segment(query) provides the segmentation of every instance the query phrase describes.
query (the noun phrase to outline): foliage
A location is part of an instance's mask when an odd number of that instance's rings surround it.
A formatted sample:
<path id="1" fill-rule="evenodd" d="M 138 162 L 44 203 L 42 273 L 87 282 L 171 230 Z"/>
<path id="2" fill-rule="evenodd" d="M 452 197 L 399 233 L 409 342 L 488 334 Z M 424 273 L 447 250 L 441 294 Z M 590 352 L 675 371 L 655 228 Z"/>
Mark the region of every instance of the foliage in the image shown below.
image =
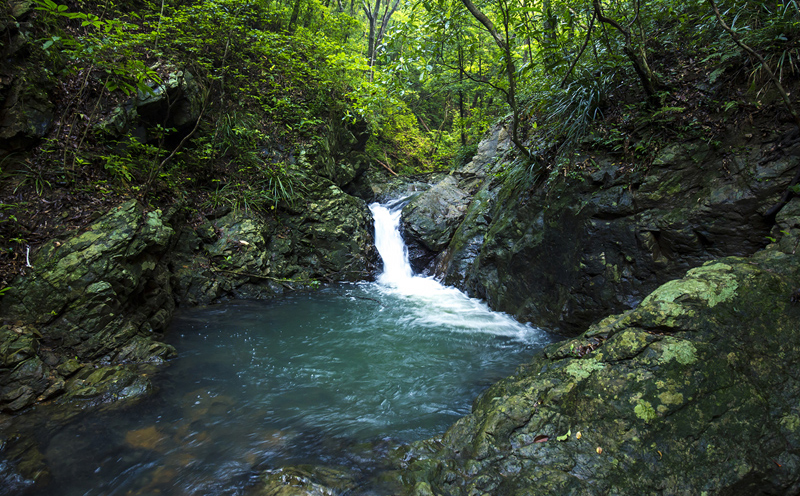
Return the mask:
<path id="1" fill-rule="evenodd" d="M 66 116 L 43 151 L 58 155 L 74 178 L 77 168 L 94 167 L 105 172 L 116 191 L 146 195 L 165 188 L 207 187 L 215 198 L 226 198 L 245 207 L 273 208 L 282 201 L 291 201 L 300 191 L 307 172 L 294 158 L 305 149 L 313 149 L 330 121 L 339 121 L 348 108 L 346 94 L 362 80 L 361 65 L 347 62 L 357 47 L 353 34 L 360 26 L 353 17 L 312 0 L 282 3 L 259 0 L 243 3 L 232 0 L 201 0 L 178 3 L 156 2 L 109 2 L 96 6 L 80 4 L 81 12 L 50 0 L 36 0 L 44 31 L 40 46 L 54 71 L 71 80 L 72 91 L 59 110 Z M 111 104 L 126 105 L 166 94 L 166 80 L 179 69 L 192 76 L 203 93 L 202 110 L 194 129 L 169 126 L 168 113 L 163 122 L 149 122 L 146 131 L 132 129 L 120 136 L 96 127 Z M 50 184 L 36 176 L 37 191 Z"/>
<path id="2" fill-rule="evenodd" d="M 571 151 L 588 141 L 599 144 L 591 135 L 597 127 L 614 128 L 615 135 L 622 135 L 626 150 L 641 140 L 650 141 L 660 126 L 667 133 L 685 106 L 676 99 L 675 90 L 683 78 L 705 69 L 712 84 L 736 76 L 736 68 L 747 67 L 755 92 L 763 91 L 767 82 L 760 62 L 743 63 L 744 55 L 719 26 L 709 5 L 704 1 L 678 2 L 662 0 L 651 2 L 609 0 L 605 1 L 557 2 L 542 0 L 521 0 L 514 3 L 461 0 L 425 0 L 418 3 L 409 26 L 416 30 L 404 36 L 404 54 L 414 67 L 404 71 L 411 82 L 419 73 L 441 85 L 447 80 L 458 94 L 486 92 L 507 102 L 505 113 L 483 107 L 488 114 L 507 119 L 510 133 L 519 132 L 518 148 L 533 159 L 514 162 L 524 175 L 546 176 L 540 168 L 569 167 Z M 726 12 L 745 41 L 765 52 L 765 58 L 782 78 L 797 74 L 800 32 L 800 14 L 797 3 L 777 4 L 738 0 L 728 3 Z M 620 119 L 620 106 L 634 106 L 637 119 Z M 470 108 L 452 122 L 461 127 Z M 649 122 L 648 127 L 634 126 L 636 122 Z"/>
<path id="3" fill-rule="evenodd" d="M 678 126 L 684 108 L 676 85 L 691 71 L 704 71 L 711 86 L 744 75 L 758 96 L 767 89 L 763 63 L 752 61 L 721 28 L 706 1 L 582 0 L 570 3 L 547 0 L 421 0 L 415 3 L 384 2 L 357 12 L 353 3 L 306 0 L 190 0 L 179 2 L 109 0 L 101 5 L 35 0 L 41 28 L 40 46 L 51 71 L 68 80 L 57 111 L 63 116 L 48 148 L 65 175 L 76 181 L 78 167 L 94 167 L 116 191 L 146 195 L 160 188 L 205 188 L 212 200 L 269 208 L 296 197 L 308 175 L 300 155 L 314 150 L 329 126 L 365 119 L 372 135 L 367 151 L 370 158 L 398 171 L 412 173 L 445 169 L 468 161 L 486 130 L 497 118 L 505 121 L 522 155 L 508 170 L 522 183 L 556 175 L 573 164 L 574 151 L 581 147 L 604 147 L 629 161 L 646 163 L 649 145 Z M 730 0 L 720 7 L 742 40 L 760 51 L 782 81 L 797 76 L 800 53 L 800 11 L 795 0 L 780 5 L 748 0 Z M 194 76 L 205 93 L 197 126 L 179 129 L 165 121 L 149 123 L 145 138 L 125 133 L 109 137 L 95 132 L 96 125 L 111 108 L 161 93 L 167 80 L 179 69 Z M 40 193 L 53 185 L 53 173 L 38 165 L 23 171 L 20 180 Z M 733 99 L 718 105 L 735 113 L 741 106 Z"/>

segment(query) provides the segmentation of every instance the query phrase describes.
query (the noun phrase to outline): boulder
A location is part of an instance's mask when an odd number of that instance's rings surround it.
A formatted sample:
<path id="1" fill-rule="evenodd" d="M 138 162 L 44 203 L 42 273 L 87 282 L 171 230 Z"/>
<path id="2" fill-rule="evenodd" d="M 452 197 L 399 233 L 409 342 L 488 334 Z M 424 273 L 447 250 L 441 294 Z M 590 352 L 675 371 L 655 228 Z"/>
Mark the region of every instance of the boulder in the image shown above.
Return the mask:
<path id="1" fill-rule="evenodd" d="M 440 182 L 428 190 L 417 196 L 403 209 L 403 218 L 405 231 L 421 243 L 429 250 L 433 252 L 440 252 L 448 245 L 453 234 L 462 221 L 469 201 L 469 196 L 467 192 L 459 188 L 456 179 L 451 176 L 447 176 Z"/>
<path id="2" fill-rule="evenodd" d="M 800 383 L 791 365 L 800 361 L 800 304 L 796 303 L 800 270 L 800 257 L 793 252 L 800 241 L 800 217 L 783 218 L 781 240 L 751 257 L 728 257 L 710 261 L 655 289 L 635 309 L 603 319 L 576 338 L 551 345 L 512 376 L 489 388 L 474 404 L 473 412 L 450 428 L 439 442 L 419 443 L 406 453 L 399 479 L 407 494 L 589 495 L 596 494 L 796 494 L 800 489 Z"/>
<path id="3" fill-rule="evenodd" d="M 273 215 L 250 212 L 231 212 L 218 218 L 210 219 L 196 227 L 183 229 L 180 233 L 177 246 L 170 263 L 173 273 L 173 284 L 178 302 L 183 305 L 207 304 L 225 297 L 265 298 L 283 293 L 287 289 L 314 288 L 321 283 L 362 280 L 370 277 L 377 263 L 377 253 L 374 247 L 372 220 L 365 202 L 345 193 L 330 181 L 320 178 L 308 188 L 302 199 Z"/>
<path id="4" fill-rule="evenodd" d="M 39 87 L 30 85 L 22 78 L 12 76 L 13 80 L 0 106 L 0 152 L 8 153 L 24 149 L 46 136 L 52 126 L 54 120 L 53 105 L 45 91 Z"/>
<path id="5" fill-rule="evenodd" d="M 339 494 L 346 494 L 353 490 L 356 484 L 354 475 L 343 468 L 322 467 L 302 465 L 300 466 L 292 466 L 266 471 L 262 476 L 262 481 L 253 494 L 259 496 L 333 496 Z"/>

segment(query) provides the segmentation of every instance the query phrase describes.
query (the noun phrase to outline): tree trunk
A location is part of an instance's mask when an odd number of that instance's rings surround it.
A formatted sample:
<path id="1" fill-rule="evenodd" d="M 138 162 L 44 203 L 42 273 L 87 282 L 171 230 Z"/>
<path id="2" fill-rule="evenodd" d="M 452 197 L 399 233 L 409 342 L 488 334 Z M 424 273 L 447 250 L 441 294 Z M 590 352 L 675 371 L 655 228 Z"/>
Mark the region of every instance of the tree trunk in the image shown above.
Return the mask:
<path id="1" fill-rule="evenodd" d="M 295 0 L 288 28 L 288 32 L 293 32 L 295 28 L 297 20 L 298 19 L 301 5 L 301 0 Z"/>
<path id="2" fill-rule="evenodd" d="M 637 75 L 648 98 L 649 103 L 654 106 L 661 106 L 661 100 L 658 96 L 658 93 L 667 88 L 651 70 L 648 63 L 644 47 L 640 47 L 637 51 L 633 46 L 630 28 L 626 29 L 616 21 L 605 16 L 602 12 L 599 0 L 593 0 L 593 5 L 595 14 L 598 20 L 603 23 L 612 26 L 622 34 L 624 39 L 624 43 L 623 52 L 632 64 Z"/>
<path id="3" fill-rule="evenodd" d="M 390 19 L 399 6 L 400 0 L 396 0 L 390 7 L 388 0 L 384 7 L 384 14 L 380 16 L 381 0 L 375 0 L 374 6 L 370 6 L 365 0 L 362 4 L 362 8 L 368 20 L 369 31 L 368 32 L 368 40 L 367 57 L 370 70 L 368 76 L 369 80 L 372 81 L 373 75 L 373 69 L 376 59 L 376 53 L 384 35 Z"/>
<path id="4" fill-rule="evenodd" d="M 512 111 L 512 125 L 510 137 L 515 146 L 529 158 L 532 156 L 531 153 L 521 140 L 518 133 L 519 128 L 520 114 L 516 100 L 516 70 L 510 44 L 508 40 L 509 34 L 510 10 L 504 2 L 500 2 L 507 8 L 502 7 L 504 19 L 504 37 L 499 33 L 491 20 L 472 3 L 471 0 L 462 0 L 462 2 L 470 13 L 483 25 L 490 34 L 499 48 L 503 51 L 503 55 L 505 59 L 505 70 L 508 83 L 508 90 L 504 91 L 507 102 Z"/>

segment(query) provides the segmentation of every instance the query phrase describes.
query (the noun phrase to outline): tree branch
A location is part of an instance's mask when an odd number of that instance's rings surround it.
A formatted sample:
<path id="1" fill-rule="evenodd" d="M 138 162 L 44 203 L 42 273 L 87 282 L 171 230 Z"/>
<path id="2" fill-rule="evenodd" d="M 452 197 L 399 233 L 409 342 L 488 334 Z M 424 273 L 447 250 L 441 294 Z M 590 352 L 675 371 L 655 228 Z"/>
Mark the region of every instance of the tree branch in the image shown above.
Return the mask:
<path id="1" fill-rule="evenodd" d="M 496 43 L 501 49 L 506 50 L 507 46 L 504 39 L 500 36 L 496 28 L 490 19 L 471 2 L 471 0 L 462 0 L 462 2 L 469 11 L 480 23 L 484 25 L 491 35 Z"/>
<path id="2" fill-rule="evenodd" d="M 571 64 L 560 85 L 562 89 L 565 87 L 568 78 L 569 78 L 577 63 L 582 56 L 589 43 L 594 25 L 595 20 L 597 17 L 597 11 L 595 10 L 590 21 L 585 39 L 583 44 L 578 54 Z"/>
<path id="3" fill-rule="evenodd" d="M 625 38 L 627 45 L 630 41 L 630 32 L 624 28 L 616 21 L 603 15 L 602 12 L 599 0 L 593 0 L 593 4 L 594 10 L 598 20 L 603 23 L 610 25 L 622 33 Z"/>
<path id="4" fill-rule="evenodd" d="M 771 69 L 763 57 L 746 44 L 741 41 L 735 31 L 725 23 L 721 16 L 720 12 L 714 0 L 708 0 L 713 10 L 718 21 L 724 30 L 729 33 L 735 43 L 749 54 L 758 60 L 761 65 L 767 73 L 778 91 L 787 109 L 793 118 L 796 124 L 800 129 L 800 116 L 794 108 L 788 94 L 782 85 L 779 79 Z"/>
<path id="5" fill-rule="evenodd" d="M 485 84 L 502 93 L 508 98 L 508 93 L 505 89 L 494 84 L 489 80 L 479 79 L 471 75 L 465 70 L 463 70 L 464 76 L 474 82 Z M 449 69 L 456 70 L 460 69 L 458 67 L 452 66 L 443 61 L 439 64 Z"/>

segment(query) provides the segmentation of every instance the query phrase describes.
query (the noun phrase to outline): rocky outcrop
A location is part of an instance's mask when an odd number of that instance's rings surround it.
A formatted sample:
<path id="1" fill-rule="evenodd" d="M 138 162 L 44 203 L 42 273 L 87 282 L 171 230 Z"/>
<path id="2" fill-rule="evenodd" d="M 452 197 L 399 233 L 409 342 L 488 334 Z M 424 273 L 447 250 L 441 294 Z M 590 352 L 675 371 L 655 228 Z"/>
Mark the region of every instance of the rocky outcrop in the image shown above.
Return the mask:
<path id="1" fill-rule="evenodd" d="M 157 126 L 175 130 L 184 135 L 190 131 L 203 113 L 203 90 L 194 76 L 188 71 L 175 70 L 169 74 L 162 83 L 154 86 L 149 94 L 138 90 L 135 96 L 120 106 L 114 108 L 97 124 L 97 128 L 108 135 L 117 138 L 129 133 L 144 143 L 154 138 L 148 135 L 148 129 Z"/>
<path id="2" fill-rule="evenodd" d="M 800 488 L 800 384 L 792 366 L 800 360 L 799 310 L 796 294 L 800 277 L 800 258 L 795 252 L 800 242 L 800 204 L 796 201 L 779 217 L 780 241 L 749 258 L 729 257 L 711 261 L 656 289 L 635 309 L 603 319 L 577 338 L 551 345 L 518 372 L 490 388 L 475 402 L 472 414 L 458 421 L 440 441 L 419 443 L 402 455 L 400 480 L 408 495 L 525 494 L 796 494 Z"/>
<path id="3" fill-rule="evenodd" d="M 23 435 L 6 445 L 5 438 L 15 430 L 3 423 L 23 422 L 27 415 L 44 416 L 49 424 L 67 421 L 86 408 L 116 408 L 151 392 L 154 368 L 175 354 L 174 348 L 160 341 L 177 304 L 187 306 L 212 303 L 225 298 L 267 298 L 291 290 L 313 287 L 326 282 L 362 280 L 369 277 L 376 264 L 371 218 L 365 203 L 319 177 L 296 204 L 268 215 L 255 212 L 233 212 L 223 207 L 207 217 L 190 217 L 179 208 L 147 211 L 135 201 L 125 202 L 67 241 L 50 241 L 33 255 L 27 276 L 16 279 L 0 301 L 0 399 L 0 413 L 27 413 L 16 417 L 0 415 L 0 479 L 11 492 L 46 481 L 49 472 L 35 441 Z"/>
<path id="4" fill-rule="evenodd" d="M 213 219 L 206 219 L 198 225 L 180 230 L 176 252 L 171 259 L 176 300 L 183 305 L 207 304 L 224 297 L 263 298 L 280 294 L 287 290 L 307 288 L 334 281 L 355 281 L 369 278 L 377 262 L 377 254 L 373 244 L 372 219 L 364 202 L 346 194 L 338 187 L 324 179 L 310 186 L 303 199 L 274 216 L 261 216 L 243 212 L 230 212 Z"/>
<path id="5" fill-rule="evenodd" d="M 252 493 L 257 496 L 329 496 L 337 494 L 348 494 L 355 486 L 355 477 L 344 468 L 338 468 L 307 466 L 292 466 L 268 471 L 263 474 L 261 482 Z"/>
<path id="6" fill-rule="evenodd" d="M 318 174 L 330 180 L 339 187 L 345 189 L 349 193 L 354 192 L 348 187 L 368 170 L 368 159 L 364 153 L 369 134 L 366 121 L 359 119 L 352 123 L 340 121 L 331 123 L 328 128 L 326 133 L 315 146 L 312 160 L 315 169 Z"/>
<path id="7" fill-rule="evenodd" d="M 749 255 L 766 245 L 771 225 L 762 215 L 775 203 L 800 163 L 800 141 L 787 135 L 753 148 L 739 148 L 733 153 L 721 153 L 698 141 L 676 144 L 661 151 L 649 170 L 623 172 L 611 159 L 595 155 L 593 165 L 577 172 L 570 180 L 554 179 L 546 189 L 525 189 L 509 174 L 501 182 L 503 157 L 479 154 L 468 167 L 454 175 L 460 179 L 455 187 L 471 194 L 471 202 L 459 217 L 450 216 L 448 226 L 458 225 L 444 250 L 436 256 L 437 274 L 448 284 L 455 285 L 488 302 L 492 307 L 512 314 L 523 320 L 568 333 L 580 332 L 601 316 L 635 307 L 651 291 L 661 284 L 682 275 L 686 270 L 723 255 Z M 406 216 L 406 232 L 423 244 L 434 238 L 441 247 L 445 214 L 429 208 L 424 221 L 414 216 Z M 495 147 L 504 139 L 497 129 L 487 143 Z M 426 203 L 434 193 L 427 193 L 415 202 Z"/>
<path id="8" fill-rule="evenodd" d="M 480 144 L 475 156 L 469 163 L 443 178 L 432 176 L 426 179 L 433 182 L 433 186 L 417 187 L 422 192 L 413 196 L 403 210 L 403 223 L 404 239 L 408 247 L 410 263 L 415 272 L 429 275 L 442 272 L 444 267 L 451 264 L 453 254 L 458 251 L 450 242 L 461 244 L 469 237 L 473 252 L 479 250 L 483 240 L 482 232 L 488 227 L 485 221 L 488 214 L 475 207 L 486 198 L 485 192 L 497 188 L 496 176 L 497 170 L 502 168 L 502 157 L 509 151 L 510 143 L 504 126 L 497 125 Z M 460 253 L 461 267 L 468 267 L 476 256 Z M 454 281 L 449 281 L 450 285 L 459 285 Z M 466 231 L 476 236 L 471 237 Z"/>
<path id="9" fill-rule="evenodd" d="M 170 215 L 157 210 L 147 213 L 134 201 L 129 201 L 111 211 L 92 225 L 89 229 L 63 243 L 54 240 L 42 247 L 32 259 L 28 275 L 16 281 L 13 288 L 0 302 L 0 312 L 6 322 L 20 322 L 3 328 L 3 361 L 0 370 L 0 384 L 3 388 L 0 398 L 0 409 L 17 411 L 38 401 L 43 401 L 59 394 L 83 388 L 86 382 L 69 381 L 87 364 L 122 364 L 160 362 L 174 354 L 173 347 L 159 342 L 159 336 L 169 322 L 174 306 L 164 255 L 175 233 L 168 223 Z M 106 378 L 94 375 L 97 384 Z M 77 396 L 88 397 L 85 389 Z M 136 386 L 138 392 L 147 388 Z"/>
<path id="10" fill-rule="evenodd" d="M 179 208 L 146 212 L 135 200 L 123 203 L 67 242 L 50 241 L 33 255 L 28 275 L 14 281 L 12 289 L 0 301 L 0 314 L 7 326 L 0 327 L 0 409 L 14 413 L 40 401 L 82 399 L 87 404 L 128 398 L 149 391 L 148 379 L 139 380 L 135 371 L 142 363 L 161 363 L 176 351 L 160 340 L 177 304 L 187 306 L 211 303 L 223 298 L 262 298 L 330 282 L 368 279 L 375 266 L 377 255 L 373 246 L 371 217 L 364 202 L 348 195 L 327 180 L 319 179 L 296 205 L 272 215 L 222 210 L 192 226 L 186 223 Z"/>
<path id="11" fill-rule="evenodd" d="M 457 227 L 461 223 L 470 200 L 469 193 L 458 187 L 457 180 L 452 176 L 447 176 L 429 190 L 413 199 L 403 210 L 404 228 L 404 233 L 408 241 L 410 261 L 415 272 L 427 272 L 436 254 L 444 250 L 450 241 Z"/>

